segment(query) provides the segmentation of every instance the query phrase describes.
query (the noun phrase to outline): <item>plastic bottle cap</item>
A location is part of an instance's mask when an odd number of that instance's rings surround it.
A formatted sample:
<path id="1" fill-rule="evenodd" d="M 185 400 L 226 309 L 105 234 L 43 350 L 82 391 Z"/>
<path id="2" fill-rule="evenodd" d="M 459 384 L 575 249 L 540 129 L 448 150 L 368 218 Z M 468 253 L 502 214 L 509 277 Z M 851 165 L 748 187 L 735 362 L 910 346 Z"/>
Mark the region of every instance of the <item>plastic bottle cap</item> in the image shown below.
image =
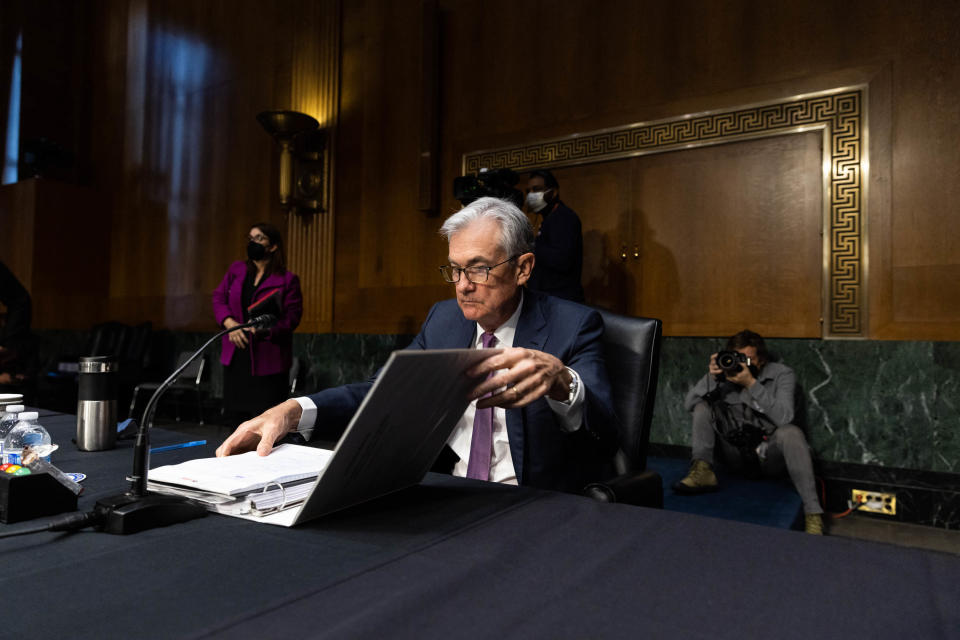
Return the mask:
<path id="1" fill-rule="evenodd" d="M 5 409 L 6 412 L 11 413 L 19 413 L 24 411 L 25 407 L 24 405 L 8 405 Z"/>
<path id="2" fill-rule="evenodd" d="M 19 414 L 19 419 L 23 421 L 33 420 L 37 420 L 39 415 L 38 412 L 24 412 Z"/>

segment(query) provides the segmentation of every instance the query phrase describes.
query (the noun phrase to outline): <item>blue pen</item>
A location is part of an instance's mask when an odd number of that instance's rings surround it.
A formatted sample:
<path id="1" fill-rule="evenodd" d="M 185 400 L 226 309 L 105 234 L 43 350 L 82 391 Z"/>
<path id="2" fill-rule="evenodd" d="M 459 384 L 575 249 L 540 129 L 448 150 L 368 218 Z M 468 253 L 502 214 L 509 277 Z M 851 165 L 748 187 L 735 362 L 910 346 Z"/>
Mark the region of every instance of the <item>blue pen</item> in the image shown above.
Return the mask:
<path id="1" fill-rule="evenodd" d="M 150 449 L 150 454 L 155 453 L 198 446 L 206 445 L 207 441 L 205 440 L 201 440 L 197 441 L 193 441 L 184 443 L 162 446 L 153 448 Z"/>

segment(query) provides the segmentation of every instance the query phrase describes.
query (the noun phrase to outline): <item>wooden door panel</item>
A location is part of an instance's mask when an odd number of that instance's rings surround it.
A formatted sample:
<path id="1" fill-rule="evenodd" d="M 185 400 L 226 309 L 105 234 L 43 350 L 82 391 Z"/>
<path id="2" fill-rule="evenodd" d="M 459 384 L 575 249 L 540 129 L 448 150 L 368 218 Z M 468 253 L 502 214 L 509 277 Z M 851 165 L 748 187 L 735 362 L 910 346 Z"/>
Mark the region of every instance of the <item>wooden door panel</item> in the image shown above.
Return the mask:
<path id="1" fill-rule="evenodd" d="M 821 335 L 822 281 L 822 188 L 821 133 L 809 132 L 634 158 L 631 162 L 633 171 L 632 216 L 633 242 L 640 246 L 640 255 L 632 264 L 638 288 L 630 313 L 662 318 L 667 335 L 729 335 L 747 326 L 766 335 L 785 337 L 817 337 Z"/>
<path id="2" fill-rule="evenodd" d="M 552 171 L 559 182 L 561 199 L 580 216 L 583 233 L 583 267 L 582 280 L 589 304 L 624 313 L 634 305 L 633 297 L 638 287 L 632 269 L 618 257 L 630 234 L 631 214 L 631 168 L 629 162 L 619 161 L 557 169 Z M 532 216 L 535 225 L 539 222 L 537 216 Z"/>

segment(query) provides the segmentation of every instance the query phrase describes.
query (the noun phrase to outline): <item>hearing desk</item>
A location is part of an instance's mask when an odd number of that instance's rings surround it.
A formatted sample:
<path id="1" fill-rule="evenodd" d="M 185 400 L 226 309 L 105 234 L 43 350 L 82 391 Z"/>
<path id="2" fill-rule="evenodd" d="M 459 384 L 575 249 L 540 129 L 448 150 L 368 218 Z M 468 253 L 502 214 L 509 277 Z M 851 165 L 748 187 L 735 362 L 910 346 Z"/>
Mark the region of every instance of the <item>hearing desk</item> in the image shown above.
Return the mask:
<path id="1" fill-rule="evenodd" d="M 576 496 L 429 474 L 420 485 L 289 530 L 218 515 L 125 537 L 86 530 L 78 533 L 41 533 L 1 540 L 3 628 L 6 634 L 53 638 L 428 637 L 706 637 L 717 638 L 780 637 L 960 638 L 960 556 L 819 536 L 685 514 L 596 502 Z M 61 446 L 53 461 L 65 471 L 88 473 L 79 508 L 88 510 L 97 498 L 123 490 L 132 459 L 132 444 L 125 440 L 113 451 L 81 454 L 70 441 L 75 417 L 49 413 L 41 420 Z M 154 455 L 154 466 L 213 454 L 217 443 Z M 180 434 L 155 429 L 154 445 L 189 439 Z M 0 525 L 1 532 L 19 525 Z"/>

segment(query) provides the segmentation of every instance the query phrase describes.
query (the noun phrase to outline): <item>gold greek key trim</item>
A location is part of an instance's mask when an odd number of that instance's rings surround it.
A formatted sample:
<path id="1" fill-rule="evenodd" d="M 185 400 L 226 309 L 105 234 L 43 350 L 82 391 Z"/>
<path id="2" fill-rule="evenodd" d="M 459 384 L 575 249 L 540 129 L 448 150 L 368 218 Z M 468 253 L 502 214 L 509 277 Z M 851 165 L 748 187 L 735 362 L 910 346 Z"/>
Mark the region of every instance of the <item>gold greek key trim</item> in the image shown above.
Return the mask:
<path id="1" fill-rule="evenodd" d="M 698 113 L 584 133 L 526 144 L 466 153 L 462 159 L 462 173 L 475 173 L 482 169 L 509 168 L 520 173 L 539 167 L 572 166 L 778 135 L 790 134 L 819 129 L 823 130 L 824 233 L 824 337 L 841 338 L 866 337 L 866 311 L 865 189 L 866 183 L 866 86 L 856 86 L 791 97 L 772 102 Z"/>

